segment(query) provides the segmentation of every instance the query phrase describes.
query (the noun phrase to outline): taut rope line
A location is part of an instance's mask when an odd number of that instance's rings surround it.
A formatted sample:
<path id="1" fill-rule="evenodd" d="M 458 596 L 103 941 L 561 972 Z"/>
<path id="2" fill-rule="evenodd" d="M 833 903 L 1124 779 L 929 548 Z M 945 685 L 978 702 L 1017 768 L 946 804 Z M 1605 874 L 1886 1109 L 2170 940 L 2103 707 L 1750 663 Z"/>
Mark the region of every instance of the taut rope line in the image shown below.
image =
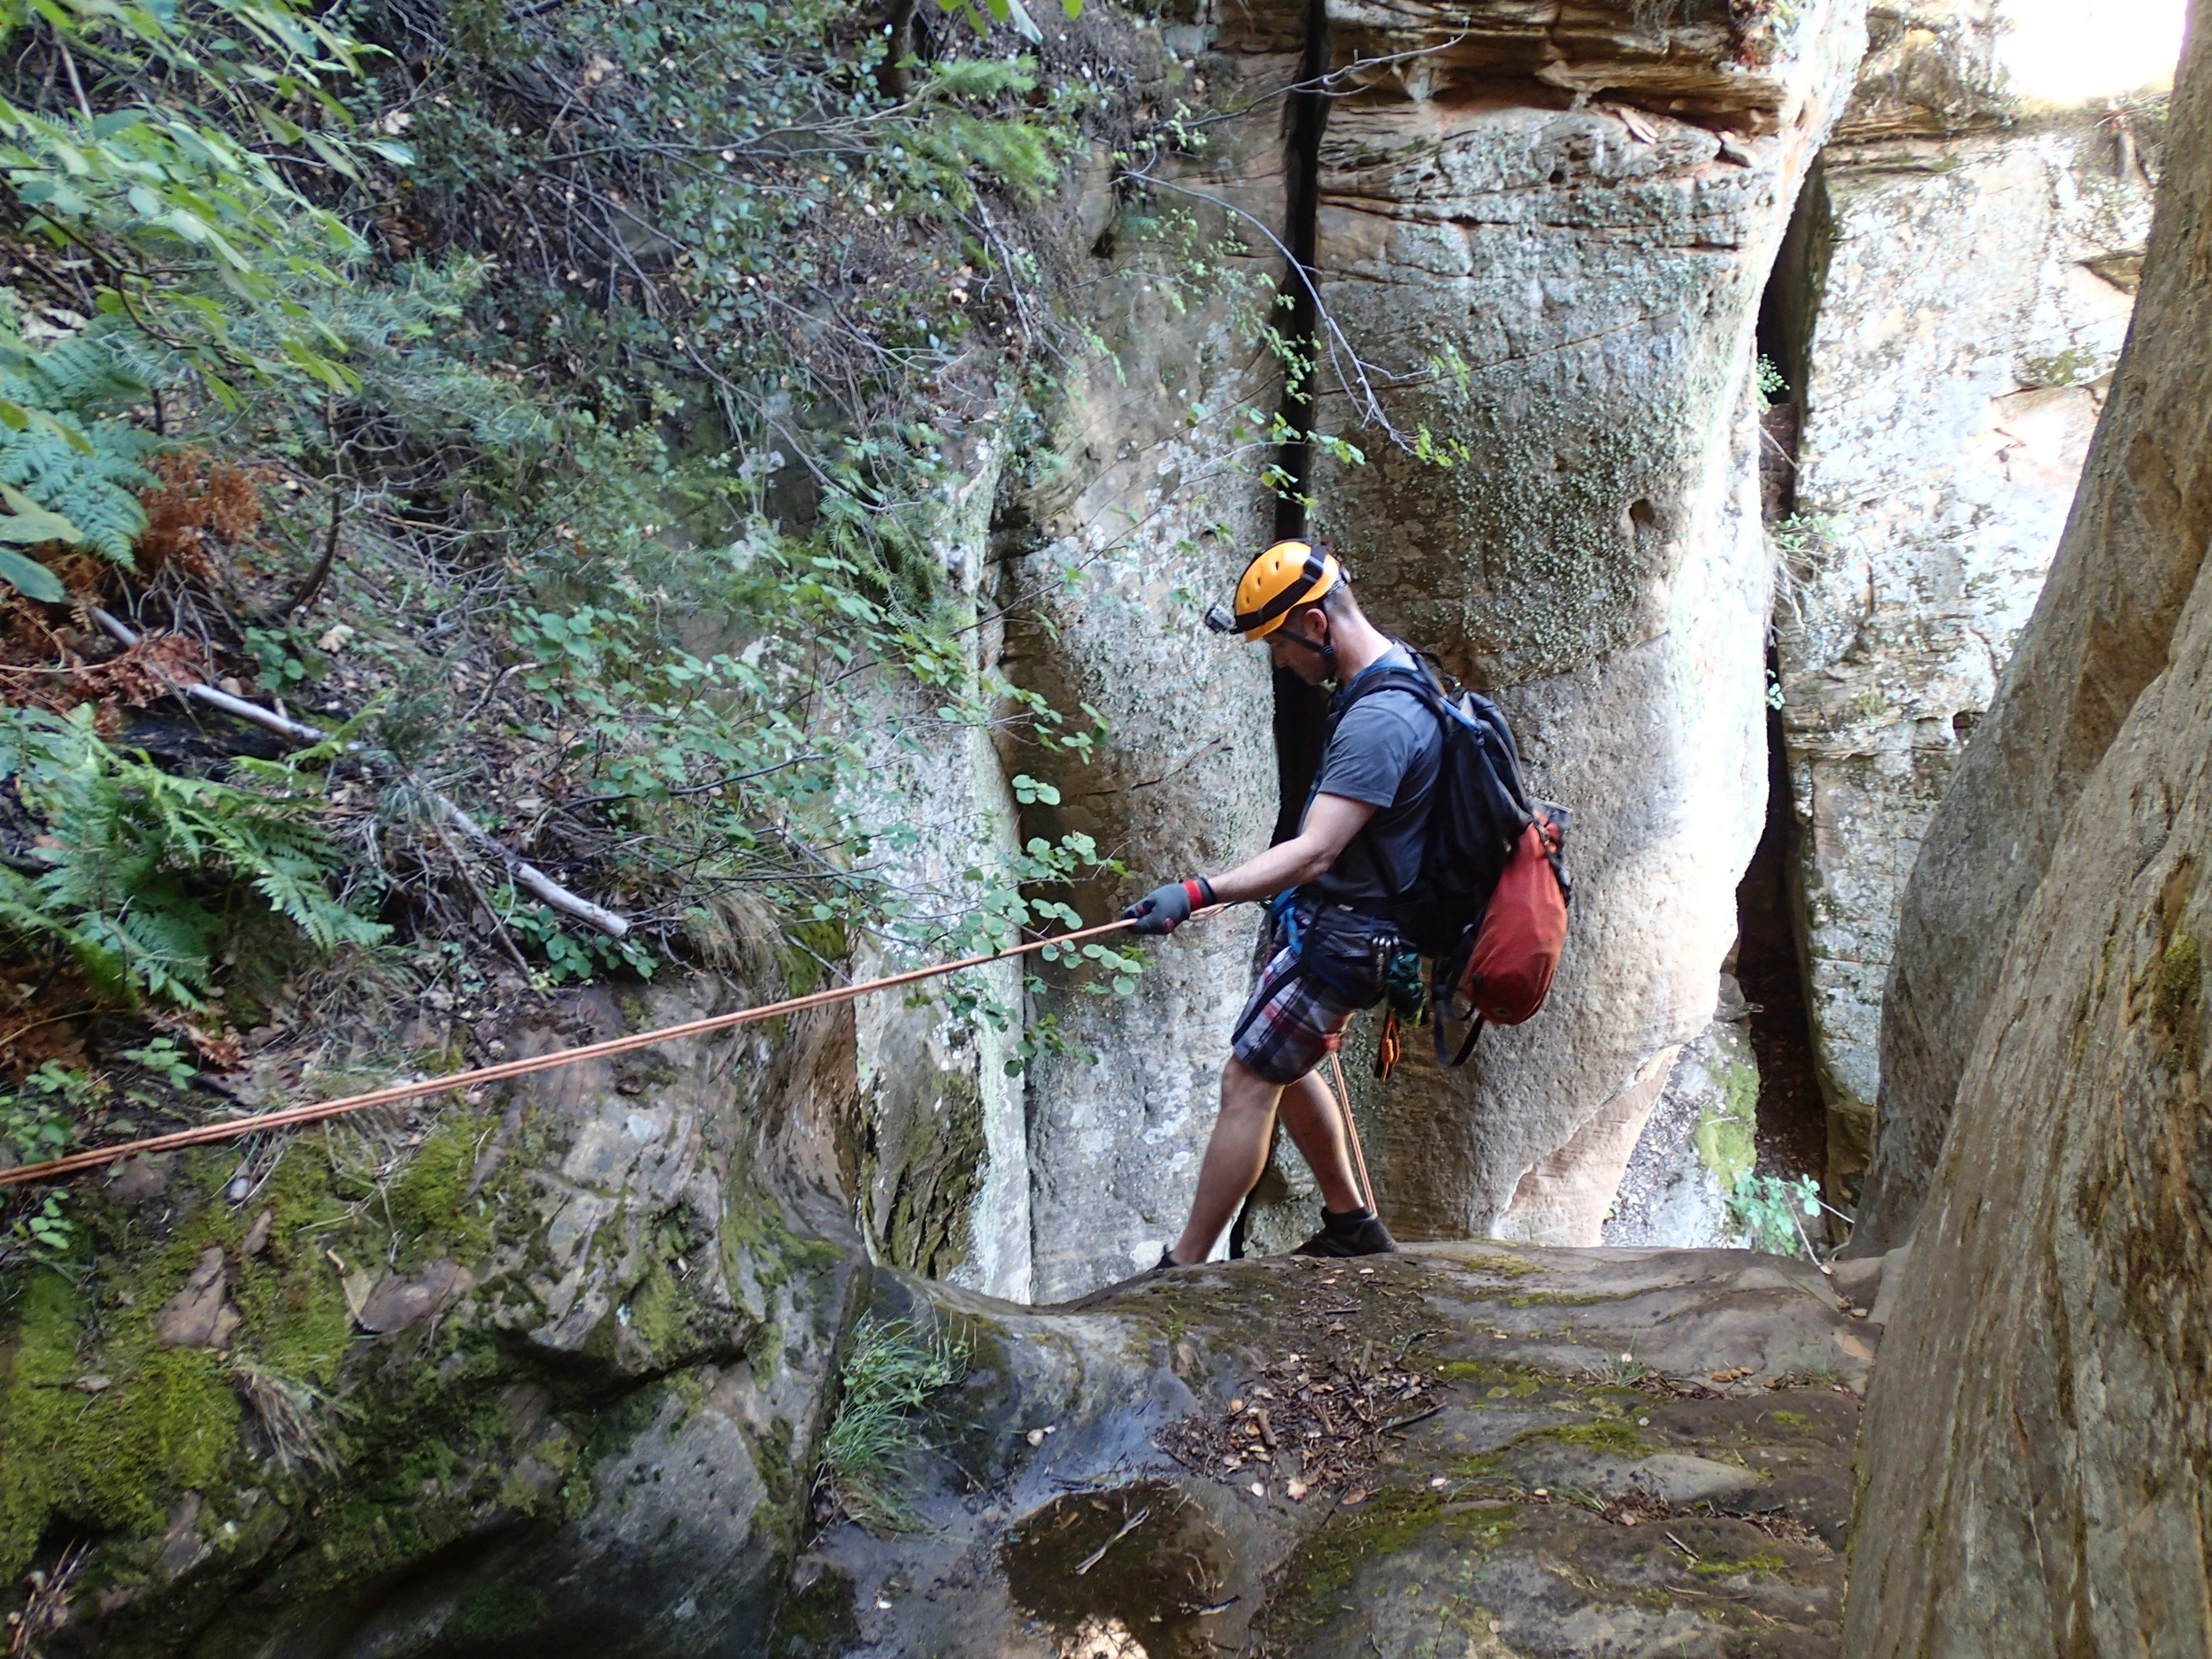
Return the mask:
<path id="1" fill-rule="evenodd" d="M 267 1130 L 302 1125 L 404 1101 L 519 1077 L 854 999 L 859 996 L 1125 930 L 1133 924 L 1124 919 L 955 961 L 572 1048 L 386 1087 L 362 1094 L 165 1133 L 113 1146 L 87 1149 L 44 1162 L 0 1170 L 0 1187 L 57 1179 L 130 1156 L 222 1141 Z M 1219 909 L 1217 905 L 1194 914 L 1202 917 Z"/>

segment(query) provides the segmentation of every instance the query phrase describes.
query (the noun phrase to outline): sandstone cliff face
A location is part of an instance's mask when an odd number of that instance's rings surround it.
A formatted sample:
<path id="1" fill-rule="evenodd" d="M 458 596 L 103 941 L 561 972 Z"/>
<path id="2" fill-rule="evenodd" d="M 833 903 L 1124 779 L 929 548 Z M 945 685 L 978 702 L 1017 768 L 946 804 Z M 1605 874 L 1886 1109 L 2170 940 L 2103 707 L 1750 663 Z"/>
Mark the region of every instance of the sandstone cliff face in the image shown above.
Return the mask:
<path id="1" fill-rule="evenodd" d="M 2046 872 L 2076 799 L 2142 688 L 2170 661 L 2177 621 L 2212 529 L 2212 361 L 2204 344 L 2212 333 L 2199 249 L 2206 199 L 2200 157 L 2185 155 L 2185 111 L 2169 119 L 2170 167 L 2153 245 L 2165 250 L 2147 263 L 2130 344 L 2116 372 L 2057 555 L 2027 631 L 2001 673 L 1994 701 L 1960 760 L 1941 810 L 1930 821 L 1898 915 L 1895 957 L 1882 1014 L 1879 1120 L 1854 1247 L 1877 1250 L 1907 1235 L 1937 1158 L 1966 1056 L 1990 1008 L 2006 945 Z"/>
<path id="2" fill-rule="evenodd" d="M 1533 787 L 1576 810 L 1571 856 L 1582 866 L 1566 963 L 1546 1012 L 1526 1027 L 1488 1034 L 1466 1071 L 1446 1076 L 1417 1053 L 1372 1107 L 1377 1179 L 1393 1220 L 1415 1236 L 1476 1233 L 1594 1243 L 1618 1175 L 1676 1055 L 1712 1018 L 1721 963 L 1734 933 L 1733 890 L 1756 840 L 1764 801 L 1763 637 L 1769 596 L 1755 480 L 1756 421 L 1748 386 L 1757 303 L 1790 210 L 1860 49 L 1859 8 L 1813 4 L 1744 33 L 1724 8 L 1700 5 L 1641 27 L 1622 13 L 1546 7 L 1332 7 L 1332 51 L 1340 76 L 1321 142 L 1318 257 L 1323 301 L 1378 389 L 1371 410 L 1344 349 L 1325 363 L 1325 419 L 1356 432 L 1369 464 L 1326 468 L 1316 493 L 1320 529 L 1347 554 L 1371 615 L 1499 696 L 1524 741 Z M 1425 427 L 1461 458 L 1437 467 L 1397 448 L 1372 411 L 1408 438 Z"/>
<path id="3" fill-rule="evenodd" d="M 1881 993 L 1893 954 L 1898 903 L 1922 836 L 2041 588 L 2123 339 L 2148 227 L 2158 111 L 2149 99 L 2060 110 L 2024 107 L 1996 56 L 2020 25 L 2001 4 L 1878 6 L 1854 97 L 1808 189 L 1777 278 L 1775 348 L 1802 413 L 1793 518 L 1781 526 L 1778 652 L 1796 810 L 1811 1025 L 1831 1128 L 1828 1181 L 1838 1202 L 1855 1200 L 1871 1134 Z"/>
<path id="4" fill-rule="evenodd" d="M 14 1286 L 0 1369 L 0 1547 L 19 1562 L 45 1537 L 84 1545 L 67 1624 L 40 1640 L 46 1654 L 304 1655 L 472 1653 L 553 1630 L 595 1652 L 742 1651 L 780 1595 L 782 1570 L 803 1527 L 811 1448 L 825 1417 L 839 1344 L 870 1265 L 832 1202 L 853 1110 L 850 1024 L 833 1013 L 551 1072 L 437 1114 L 401 1112 L 290 1143 L 127 1165 L 75 1204 L 99 1270 L 77 1277 L 40 1267 Z M 756 1000 L 772 979 L 742 987 L 703 979 L 624 1006 L 594 991 L 507 1029 L 524 1056 Z"/>
<path id="5" fill-rule="evenodd" d="M 1084 359 L 1031 472 L 1000 488 L 991 603 L 1020 608 L 1002 648 L 1008 677 L 1066 710 L 1092 710 L 1107 723 L 1108 736 L 1087 758 L 1010 749 L 1003 767 L 1053 780 L 1058 802 L 1032 801 L 1020 817 L 1023 838 L 1082 833 L 1128 871 L 1125 879 L 1085 883 L 1075 900 L 1088 921 L 1102 921 L 1160 880 L 1233 865 L 1264 848 L 1278 807 L 1265 659 L 1207 633 L 1201 618 L 1266 539 L 1272 503 L 1258 476 L 1272 452 L 1258 426 L 1279 394 L 1274 361 L 1251 343 L 1251 321 L 1272 300 L 1285 205 L 1279 89 L 1297 75 L 1297 37 L 1253 36 L 1186 23 L 1164 37 L 1224 114 L 1203 152 L 1160 163 L 1153 207 L 1169 228 L 1135 236 L 1102 154 L 1094 157 L 1079 203 L 1086 246 L 1082 313 L 1106 350 Z M 1027 1180 L 1035 1300 L 1064 1298 L 1150 1266 L 1180 1228 L 1212 1119 L 1232 1023 L 1248 989 L 1252 913 L 1241 910 L 1143 948 L 1148 964 L 1126 995 L 1108 995 L 1102 977 L 1042 965 L 1025 1012 L 1035 1056 L 1028 1082 Z M 1178 290 L 1177 262 L 1203 247 L 1244 248 L 1221 290 Z"/>
<path id="6" fill-rule="evenodd" d="M 1280 88 L 1296 78 L 1302 35 L 1183 20 L 1159 25 L 1096 6 L 1078 24 L 1120 121 L 1167 106 L 1203 112 L 1203 143 L 1151 156 L 1143 186 L 1125 182 L 1102 140 L 1031 227 L 1057 260 L 1048 277 L 1073 330 L 1055 386 L 1032 398 L 1009 394 L 993 419 L 956 434 L 970 476 L 941 516 L 938 573 L 973 618 L 952 684 L 887 687 L 898 737 L 882 743 L 878 775 L 909 802 L 902 837 L 875 852 L 949 922 L 974 896 L 979 855 L 1080 833 L 1128 874 L 1079 882 L 1072 898 L 1091 923 L 1108 919 L 1136 893 L 1180 872 L 1230 867 L 1265 846 L 1278 796 L 1264 659 L 1205 633 L 1200 617 L 1266 538 L 1272 502 L 1259 476 L 1275 449 L 1261 428 L 1280 394 L 1274 358 L 1254 342 L 1279 279 L 1285 205 Z M 1014 1300 L 1062 1298 L 1148 1266 L 1179 1227 L 1211 1118 L 1231 1023 L 1247 989 L 1252 919 L 1245 911 L 1147 949 L 1148 964 L 1125 995 L 1102 995 L 1112 976 L 1031 961 L 858 1006 L 856 1212 L 879 1260 Z M 990 670 L 1067 716 L 1063 736 L 1099 739 L 1089 750 L 983 741 L 932 718 L 947 695 L 972 695 Z M 942 937 L 918 941 L 895 966 L 949 954 Z M 856 962 L 856 978 L 891 963 L 872 949 Z M 1041 879 L 1033 893 L 1066 900 L 1067 887 Z"/>
<path id="7" fill-rule="evenodd" d="M 870 997 L 855 1005 L 856 1108 L 852 1156 L 857 1215 L 882 1260 L 1009 1297 L 1026 1297 L 1031 1285 L 1029 1170 L 1023 1073 L 1008 1063 L 1018 1054 L 1024 983 L 1018 964 L 976 970 L 952 985 L 933 982 L 906 997 Z M 951 684 L 932 687 L 895 682 L 881 694 L 892 708 L 877 755 L 876 777 L 908 804 L 899 838 L 876 850 L 910 892 L 935 895 L 935 921 L 951 918 L 978 898 L 978 868 L 1012 855 L 1019 809 L 989 739 L 972 726 L 941 724 L 933 716 L 947 696 L 976 698 L 1003 637 L 988 618 L 987 526 L 1003 446 L 987 434 L 978 442 L 972 475 L 948 509 L 936 545 L 949 584 L 978 621 L 958 637 L 962 656 Z M 941 956 L 941 933 L 896 955 L 867 945 L 855 953 L 853 978 L 872 978 Z M 988 1006 L 998 1018 L 974 1018 L 976 1004 Z"/>
<path id="8" fill-rule="evenodd" d="M 1966 974 L 1984 1011 L 1958 1076 L 1955 1110 L 1920 1209 L 1912 1264 L 1869 1406 L 1845 1650 L 1855 1655 L 1955 1653 L 2195 1655 L 2212 1642 L 2202 1483 L 2212 1456 L 2212 1126 L 2203 1088 L 2212 1011 L 2212 572 L 2202 565 L 2212 377 L 2204 305 L 2212 287 L 2212 6 L 2200 3 L 2173 108 L 2170 156 L 2136 324 L 2052 586 L 2006 679 L 1987 764 L 1978 738 L 1948 803 L 1941 863 L 1924 854 L 1909 897 L 1892 1021 L 1910 1020 L 1923 1048 L 1901 1051 L 1923 1088 L 1972 1003 L 1962 995 L 1935 1003 L 1926 987 Z M 1928 901 L 1940 889 L 1967 902 L 1970 872 L 1993 884 L 1972 911 L 2010 940 L 1973 964 Z M 1891 1162 L 1880 1215 L 1904 1217 L 1907 1165 Z M 1885 1130 L 1886 1157 L 1916 1149 Z"/>

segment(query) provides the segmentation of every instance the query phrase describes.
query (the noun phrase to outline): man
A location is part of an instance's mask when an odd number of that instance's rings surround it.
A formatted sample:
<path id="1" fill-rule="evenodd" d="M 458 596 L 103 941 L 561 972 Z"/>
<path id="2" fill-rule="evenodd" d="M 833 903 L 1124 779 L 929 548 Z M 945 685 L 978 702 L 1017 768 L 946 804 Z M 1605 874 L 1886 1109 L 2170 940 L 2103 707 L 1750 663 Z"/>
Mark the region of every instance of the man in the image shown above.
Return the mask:
<path id="1" fill-rule="evenodd" d="M 1241 574 L 1233 615 L 1214 607 L 1208 626 L 1267 644 L 1272 664 L 1314 685 L 1337 682 L 1336 718 L 1297 834 L 1230 871 L 1162 886 L 1125 912 L 1140 933 L 1167 933 L 1202 905 L 1275 899 L 1271 955 L 1239 1020 L 1221 1079 L 1221 1102 L 1187 1226 L 1159 1263 L 1160 1269 L 1205 1261 L 1265 1166 L 1278 1112 L 1321 1189 L 1323 1225 L 1300 1253 L 1349 1256 L 1393 1251 L 1396 1245 L 1356 1186 L 1334 1099 L 1313 1069 L 1337 1047 L 1353 1013 L 1379 1001 L 1387 961 L 1402 948 L 1389 918 L 1392 898 L 1416 884 L 1443 747 L 1436 717 L 1410 689 L 1386 686 L 1346 706 L 1346 695 L 1363 675 L 1385 664 L 1417 667 L 1409 651 L 1376 629 L 1360 611 L 1336 558 L 1321 545 L 1283 541 L 1262 552 Z"/>

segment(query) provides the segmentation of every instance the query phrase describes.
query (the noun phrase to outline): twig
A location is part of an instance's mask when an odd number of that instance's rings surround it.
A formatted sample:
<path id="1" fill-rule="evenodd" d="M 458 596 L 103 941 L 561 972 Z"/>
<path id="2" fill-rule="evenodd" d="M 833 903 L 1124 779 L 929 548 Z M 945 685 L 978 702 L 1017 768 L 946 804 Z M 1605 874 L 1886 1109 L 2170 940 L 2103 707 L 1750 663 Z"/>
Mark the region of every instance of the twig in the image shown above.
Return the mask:
<path id="1" fill-rule="evenodd" d="M 1126 1521 L 1118 1532 L 1103 1544 L 1073 1569 L 1075 1576 L 1082 1576 L 1100 1562 L 1111 1548 L 1148 1519 L 1152 1510 L 1148 1505 Z"/>
<path id="2" fill-rule="evenodd" d="M 585 922 L 614 938 L 624 938 L 631 925 L 622 917 L 568 890 L 495 840 L 447 796 L 434 790 L 424 791 L 446 822 L 503 864 L 515 883 L 529 891 L 552 909 Z M 325 743 L 331 734 L 202 683 L 194 680 L 180 686 L 181 694 L 307 746 Z M 139 635 L 102 607 L 87 606 L 88 612 L 102 628 L 127 647 L 136 644 Z"/>
<path id="3" fill-rule="evenodd" d="M 488 706 L 506 680 L 522 669 L 525 664 L 519 662 L 504 667 L 492 680 L 480 698 L 460 722 L 464 727 L 472 726 Z"/>
<path id="4" fill-rule="evenodd" d="M 434 791 L 429 795 L 449 823 L 476 844 L 503 861 L 518 886 L 523 886 L 552 908 L 591 925 L 611 937 L 620 940 L 630 931 L 629 923 L 620 916 L 576 895 L 559 885 L 489 834 L 449 798 Z"/>
<path id="5" fill-rule="evenodd" d="M 286 608 L 286 615 L 303 611 L 313 602 L 332 571 L 338 548 L 342 519 L 342 490 L 333 488 L 330 521 L 323 551 L 317 564 Z"/>
<path id="6" fill-rule="evenodd" d="M 1445 1408 L 1441 1402 L 1421 1411 L 1389 1422 L 1382 1425 L 1383 1432 L 1397 1432 L 1437 1416 Z"/>
<path id="7" fill-rule="evenodd" d="M 329 734 L 201 682 L 189 681 L 178 687 L 182 695 L 303 744 L 319 744 L 326 741 Z M 95 622 L 126 648 L 136 645 L 140 635 L 99 605 L 88 605 L 86 610 Z"/>

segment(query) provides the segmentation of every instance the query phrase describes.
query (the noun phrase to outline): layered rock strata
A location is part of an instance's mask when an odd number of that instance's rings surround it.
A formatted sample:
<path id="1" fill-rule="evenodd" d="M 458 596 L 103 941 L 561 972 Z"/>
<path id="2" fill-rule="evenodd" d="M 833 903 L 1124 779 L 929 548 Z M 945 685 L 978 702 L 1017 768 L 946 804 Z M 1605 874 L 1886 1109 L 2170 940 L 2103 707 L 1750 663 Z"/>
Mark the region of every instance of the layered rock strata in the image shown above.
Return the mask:
<path id="1" fill-rule="evenodd" d="M 1733 891 L 1757 838 L 1765 799 L 1763 647 L 1768 588 L 1755 472 L 1759 426 L 1748 384 L 1758 301 L 1794 199 L 1860 49 L 1860 9 L 1831 3 L 1742 29 L 1720 5 L 1658 12 L 1549 7 L 1331 7 L 1335 84 L 1319 157 L 1325 423 L 1354 434 L 1368 464 L 1325 466 L 1316 491 L 1320 529 L 1348 555 L 1371 615 L 1498 695 L 1523 738 L 1534 787 L 1576 810 L 1572 857 L 1582 867 L 1566 962 L 1546 1011 L 1525 1027 L 1487 1034 L 1465 1071 L 1444 1075 L 1418 1051 L 1371 1109 L 1376 1176 L 1394 1222 L 1417 1236 L 1485 1233 L 1594 1243 L 1619 1173 L 1677 1051 L 1711 1019 L 1717 971 L 1734 934 Z"/>
<path id="2" fill-rule="evenodd" d="M 1808 188 L 1776 279 L 1771 346 L 1801 410 L 1793 516 L 1774 533 L 1783 585 L 1777 609 L 1778 670 L 1795 809 L 1810 1024 L 1830 1123 L 1830 1195 L 1845 1205 L 1856 1199 L 1872 1133 L 1881 997 L 1895 948 L 1898 904 L 1928 821 L 1966 749 L 2045 580 L 2124 334 L 2141 262 L 2159 148 L 2155 100 L 2108 98 L 2063 111 L 2025 104 L 1998 59 L 2020 24 L 2003 4 L 1878 5 L 1854 96 Z"/>

